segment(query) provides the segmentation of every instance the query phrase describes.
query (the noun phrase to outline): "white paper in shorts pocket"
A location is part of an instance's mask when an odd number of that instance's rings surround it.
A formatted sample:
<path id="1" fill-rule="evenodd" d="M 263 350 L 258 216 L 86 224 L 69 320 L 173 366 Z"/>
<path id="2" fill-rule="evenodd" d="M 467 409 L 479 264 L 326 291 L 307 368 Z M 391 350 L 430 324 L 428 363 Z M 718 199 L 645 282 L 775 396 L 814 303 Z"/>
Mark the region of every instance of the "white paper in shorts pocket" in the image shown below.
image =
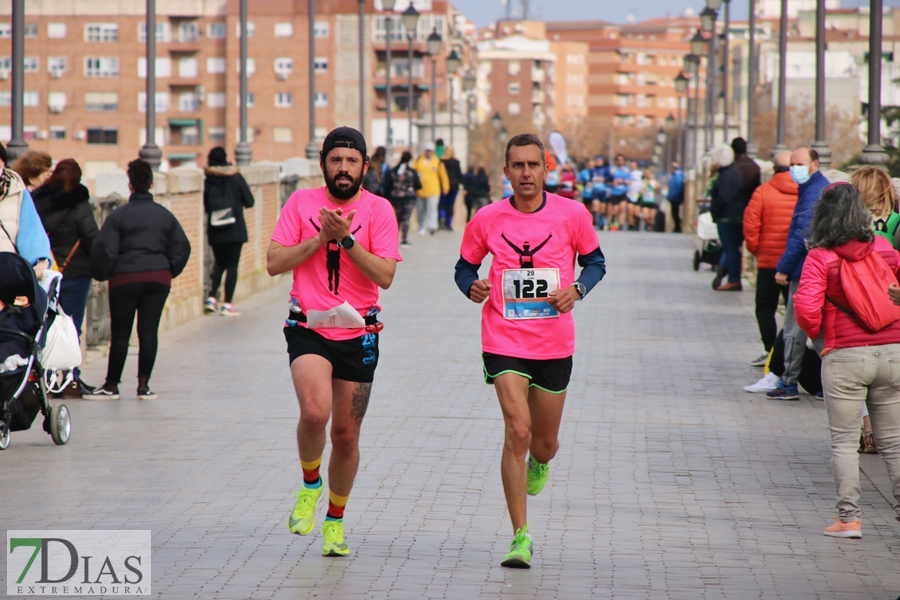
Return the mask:
<path id="1" fill-rule="evenodd" d="M 79 337 L 72 318 L 65 314 L 60 307 L 58 313 L 48 331 L 42 354 L 42 365 L 46 370 L 71 369 L 81 364 L 82 357 Z"/>
<path id="2" fill-rule="evenodd" d="M 307 311 L 307 326 L 311 329 L 338 328 L 358 328 L 365 327 L 365 321 L 358 311 L 346 302 L 327 311 L 323 311 L 311 310 Z"/>

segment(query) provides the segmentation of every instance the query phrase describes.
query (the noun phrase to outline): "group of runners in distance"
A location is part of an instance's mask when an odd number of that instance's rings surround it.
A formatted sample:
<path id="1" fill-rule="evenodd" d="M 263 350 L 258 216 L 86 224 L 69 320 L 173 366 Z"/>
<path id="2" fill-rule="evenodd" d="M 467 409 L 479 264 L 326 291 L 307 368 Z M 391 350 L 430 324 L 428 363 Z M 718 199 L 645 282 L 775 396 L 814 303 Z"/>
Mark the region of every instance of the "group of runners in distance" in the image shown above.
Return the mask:
<path id="1" fill-rule="evenodd" d="M 285 204 L 272 237 L 267 257 L 269 275 L 293 271 L 293 285 L 284 329 L 292 378 L 301 411 L 296 434 L 304 483 L 287 523 L 290 532 L 305 536 L 315 529 L 315 510 L 326 489 L 320 471 L 330 416 L 332 448 L 328 471 L 328 508 L 322 528 L 324 556 L 346 556 L 351 552 L 345 538 L 343 517 L 359 464 L 359 432 L 368 404 L 379 355 L 379 290 L 391 286 L 400 256 L 397 222 L 390 202 L 361 188 L 368 163 L 366 140 L 358 130 L 342 126 L 328 133 L 319 156 L 326 186 L 296 191 Z M 571 372 L 575 342 L 572 309 L 605 276 L 606 268 L 590 212 L 575 202 L 544 190 L 547 169 L 544 146 L 537 136 L 523 133 L 508 140 L 504 170 L 514 194 L 478 211 L 466 227 L 455 272 L 456 285 L 470 301 L 482 305 L 483 374 L 486 382 L 494 385 L 505 423 L 501 476 L 514 535 L 502 566 L 529 569 L 534 551 L 527 518 L 527 496 L 539 494 L 549 478 L 549 464 L 559 448 L 558 434 Z M 611 174 L 613 196 L 623 190 L 624 162 Z M 489 253 L 493 258 L 487 278 L 479 278 L 480 265 Z M 576 279 L 576 259 L 582 270 Z"/>

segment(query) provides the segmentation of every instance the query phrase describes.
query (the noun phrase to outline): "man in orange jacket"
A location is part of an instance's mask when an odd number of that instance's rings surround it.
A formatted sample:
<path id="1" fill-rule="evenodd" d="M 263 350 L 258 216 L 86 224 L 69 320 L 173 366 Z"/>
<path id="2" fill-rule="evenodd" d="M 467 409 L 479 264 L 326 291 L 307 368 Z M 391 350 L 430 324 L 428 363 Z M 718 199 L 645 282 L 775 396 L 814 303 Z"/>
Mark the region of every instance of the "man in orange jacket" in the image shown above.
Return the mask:
<path id="1" fill-rule="evenodd" d="M 777 334 L 775 315 L 780 296 L 787 303 L 788 287 L 777 284 L 775 278 L 777 264 L 785 250 L 791 219 L 798 196 L 798 186 L 792 179 L 789 172 L 790 162 L 790 152 L 784 151 L 774 157 L 775 173 L 771 180 L 756 189 L 744 213 L 743 228 L 747 250 L 757 258 L 757 281 L 755 303 L 755 311 L 762 341 L 766 352 L 750 363 L 754 366 L 764 366 L 769 352 L 774 344 Z"/>

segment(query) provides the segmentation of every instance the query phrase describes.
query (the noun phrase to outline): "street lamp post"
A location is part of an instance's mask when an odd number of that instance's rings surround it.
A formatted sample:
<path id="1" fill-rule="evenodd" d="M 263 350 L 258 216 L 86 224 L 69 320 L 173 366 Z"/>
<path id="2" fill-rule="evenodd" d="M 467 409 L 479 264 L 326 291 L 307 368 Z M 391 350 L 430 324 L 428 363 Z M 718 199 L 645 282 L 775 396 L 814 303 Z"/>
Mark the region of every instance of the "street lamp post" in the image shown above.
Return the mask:
<path id="1" fill-rule="evenodd" d="M 881 79 L 883 0 L 870 0 L 870 28 L 868 70 L 868 121 L 867 144 L 858 158 L 860 164 L 883 166 L 888 162 L 888 156 L 881 144 Z"/>
<path id="2" fill-rule="evenodd" d="M 499 140 L 500 141 L 499 148 L 500 154 L 498 162 L 498 169 L 500 176 L 498 182 L 499 198 L 503 199 L 503 180 L 502 169 L 505 163 L 505 146 L 508 140 L 508 129 L 504 126 L 502 126 L 498 134 Z"/>
<path id="3" fill-rule="evenodd" d="M 473 69 L 470 68 L 463 79 L 463 91 L 467 94 L 466 101 L 466 114 L 467 136 L 467 167 L 472 165 L 471 124 L 472 101 L 474 97 L 473 92 L 477 83 L 477 79 Z"/>
<path id="4" fill-rule="evenodd" d="M 787 149 L 785 143 L 785 121 L 786 99 L 787 36 L 788 20 L 788 0 L 781 0 L 781 11 L 779 29 L 779 85 L 777 109 L 776 143 L 772 151 L 772 158 L 778 153 Z"/>
<path id="5" fill-rule="evenodd" d="M 494 150 L 495 170 L 494 168 L 496 186 L 494 191 L 499 191 L 500 197 L 502 197 L 502 180 L 500 176 L 500 160 L 498 156 L 499 146 L 498 138 L 502 127 L 503 127 L 502 118 L 499 112 L 495 112 L 491 119 L 491 124 L 494 131 Z"/>
<path id="6" fill-rule="evenodd" d="M 440 52 L 442 44 L 442 38 L 435 28 L 427 39 L 427 44 L 428 52 L 431 57 L 432 67 L 432 83 L 430 92 L 431 98 L 431 141 L 435 142 L 437 138 L 436 131 L 436 105 L 437 69 L 437 57 Z"/>
<path id="7" fill-rule="evenodd" d="M 677 160 L 680 166 L 684 167 L 684 155 L 686 142 L 685 139 L 685 132 L 683 131 L 682 108 L 682 99 L 686 99 L 686 91 L 690 80 L 682 72 L 675 79 L 675 88 L 676 92 L 679 96 L 677 102 L 676 141 L 676 146 Z"/>
<path id="8" fill-rule="evenodd" d="M 365 137 L 365 71 L 364 67 L 365 61 L 364 23 L 365 11 L 365 0 L 359 0 L 358 5 L 358 24 L 359 46 L 359 95 L 359 121 L 360 131 Z"/>
<path id="9" fill-rule="evenodd" d="M 729 53 L 730 3 L 731 0 L 724 0 L 724 21 L 723 44 L 723 81 L 722 85 L 723 95 L 723 141 L 727 143 L 730 136 L 729 129 L 729 70 L 730 66 Z"/>
<path id="10" fill-rule="evenodd" d="M 12 11 L 12 63 L 11 110 L 11 139 L 7 147 L 7 155 L 10 162 L 27 151 L 28 145 L 24 138 L 24 15 L 25 9 L 24 0 L 13 0 Z"/>
<path id="11" fill-rule="evenodd" d="M 145 142 L 138 154 L 140 158 L 148 163 L 154 171 L 158 171 L 163 151 L 155 144 L 155 123 L 156 119 L 155 102 L 156 85 L 155 76 L 156 40 L 156 19 L 155 0 L 146 0 L 146 80 L 145 84 L 146 100 L 145 125 Z"/>
<path id="12" fill-rule="evenodd" d="M 454 114 L 455 110 L 453 82 L 452 77 L 458 69 L 462 58 L 454 48 L 446 59 L 448 94 L 448 105 L 450 133 L 449 137 L 451 146 L 454 146 Z"/>
<path id="13" fill-rule="evenodd" d="M 665 120 L 666 128 L 661 125 L 657 131 L 656 136 L 655 154 L 654 161 L 656 168 L 657 178 L 661 178 L 660 171 L 661 164 L 668 161 L 669 145 L 668 133 L 666 127 L 668 127 L 669 120 L 670 116 Z"/>
<path id="14" fill-rule="evenodd" d="M 699 104 L 700 70 L 701 58 L 705 51 L 706 41 L 701 31 L 697 30 L 695 34 L 690 41 L 691 53 L 685 60 L 685 69 L 690 74 L 694 75 L 695 83 L 694 105 L 693 114 L 692 159 L 691 164 L 692 168 L 696 167 L 699 154 L 699 120 L 700 108 Z"/>
<path id="15" fill-rule="evenodd" d="M 310 138 L 307 146 L 305 150 L 306 158 L 311 161 L 315 161 L 318 155 L 318 145 L 316 141 L 315 93 L 315 67 L 314 63 L 315 49 L 314 32 L 315 20 L 315 0 L 308 0 L 308 26 L 309 92 L 309 134 Z M 242 96 L 245 95 L 245 77 L 243 74 L 245 70 L 245 65 L 242 69 Z M 246 35 L 242 36 L 242 50 L 244 47 L 244 42 Z M 242 0 L 242 5 L 248 0 Z M 244 127 L 242 124 L 242 136 Z"/>
<path id="16" fill-rule="evenodd" d="M 703 30 L 710 34 L 708 46 L 707 81 L 706 101 L 707 113 L 705 136 L 705 145 L 708 150 L 714 143 L 716 100 L 716 78 L 715 74 L 716 68 L 716 26 L 717 11 L 707 6 L 701 14 L 701 21 Z"/>
<path id="17" fill-rule="evenodd" d="M 402 18 L 408 41 L 408 96 L 407 103 L 409 126 L 409 140 L 408 145 L 412 153 L 413 147 L 413 107 L 414 101 L 413 78 L 413 43 L 417 34 L 417 26 L 419 18 L 419 13 L 411 2 L 402 15 Z"/>
<path id="18" fill-rule="evenodd" d="M 754 140 L 755 98 L 756 79 L 757 75 L 755 60 L 756 47 L 755 42 L 756 17 L 755 12 L 755 0 L 749 0 L 749 30 L 748 53 L 748 85 L 747 108 L 747 153 L 752 158 L 756 157 L 758 150 Z"/>
<path id="19" fill-rule="evenodd" d="M 236 147 L 235 152 L 237 166 L 245 166 L 250 164 L 252 159 L 252 152 L 247 139 L 247 49 L 248 39 L 247 22 L 248 0 L 240 0 L 240 26 L 241 30 L 240 45 L 240 83 L 239 87 L 240 101 L 240 123 L 239 142 Z M 314 132 L 315 122 L 312 98 L 314 92 L 310 91 L 310 110 L 312 115 L 310 119 L 310 130 L 311 140 L 314 140 Z M 310 68 L 311 91 L 314 89 L 312 67 L 312 62 Z M 310 55 L 313 55 L 312 31 L 310 29 Z M 310 0 L 310 21 L 312 24 L 312 15 L 314 0 Z M 312 159 L 309 148 L 307 146 L 307 158 Z M 149 60 L 148 56 L 148 83 L 150 78 Z M 148 37 L 152 34 L 148 28 Z M 148 108 L 151 100 L 148 96 Z"/>
<path id="20" fill-rule="evenodd" d="M 815 140 L 811 145 L 817 152 L 819 156 L 820 168 L 824 170 L 830 168 L 832 153 L 826 140 L 825 127 L 825 0 L 817 0 L 816 15 L 816 74 L 815 101 L 816 105 L 815 126 Z"/>
<path id="21" fill-rule="evenodd" d="M 393 153 L 393 141 L 391 123 L 392 104 L 391 63 L 391 51 L 392 21 L 391 14 L 393 13 L 396 0 L 382 0 L 382 5 L 387 14 L 385 15 L 386 47 L 386 142 L 385 146 L 387 159 L 390 161 Z"/>

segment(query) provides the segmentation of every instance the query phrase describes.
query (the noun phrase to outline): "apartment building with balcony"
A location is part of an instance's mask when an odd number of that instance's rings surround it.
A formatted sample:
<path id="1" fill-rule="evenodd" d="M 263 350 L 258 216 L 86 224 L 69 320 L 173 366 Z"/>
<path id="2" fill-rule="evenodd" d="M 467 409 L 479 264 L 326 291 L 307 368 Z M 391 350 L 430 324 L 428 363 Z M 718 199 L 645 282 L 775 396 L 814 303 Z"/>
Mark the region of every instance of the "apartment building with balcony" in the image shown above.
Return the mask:
<path id="1" fill-rule="evenodd" d="M 25 138 L 31 148 L 48 151 L 55 159 L 73 157 L 81 163 L 88 178 L 99 171 L 122 166 L 135 157 L 146 138 L 145 2 L 141 0 L 96 0 L 90 3 L 65 0 L 28 0 L 25 8 Z M 203 162 L 210 147 L 222 144 L 231 154 L 239 139 L 240 24 L 238 0 L 157 0 L 156 127 L 151 134 L 163 152 L 163 168 Z M 302 155 L 309 140 L 309 25 L 307 0 L 254 0 L 249 3 L 248 34 L 248 137 L 255 160 L 279 160 Z M 384 84 L 378 72 L 382 14 L 376 0 L 365 1 L 364 37 L 360 40 L 357 0 L 330 0 L 315 3 L 314 42 L 316 138 L 320 140 L 336 125 L 359 126 L 359 48 L 363 44 L 366 136 L 372 136 L 385 115 Z M 425 38 L 436 28 L 445 41 L 437 64 L 440 93 L 446 94 L 445 58 L 451 43 L 465 44 L 464 36 L 447 26 L 459 13 L 445 0 L 413 0 L 422 14 L 414 42 L 414 106 L 418 109 L 430 106 L 431 62 L 427 57 Z M 6 83 L 0 95 L 0 142 L 10 140 L 11 0 L 0 0 L 0 82 Z M 406 43 L 396 65 L 394 118 L 406 117 Z"/>

